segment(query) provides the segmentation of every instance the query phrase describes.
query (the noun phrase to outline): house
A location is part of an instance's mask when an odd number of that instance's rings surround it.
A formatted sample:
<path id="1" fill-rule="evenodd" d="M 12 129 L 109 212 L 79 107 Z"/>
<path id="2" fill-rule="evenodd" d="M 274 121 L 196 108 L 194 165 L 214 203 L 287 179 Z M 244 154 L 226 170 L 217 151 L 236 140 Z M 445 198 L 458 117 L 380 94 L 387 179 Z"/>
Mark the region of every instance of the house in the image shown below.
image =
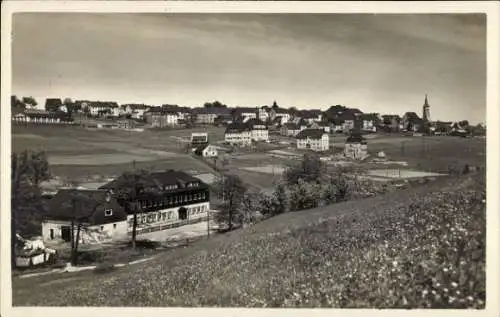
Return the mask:
<path id="1" fill-rule="evenodd" d="M 123 129 L 131 129 L 135 128 L 135 121 L 127 119 L 122 119 L 124 120 L 118 120 L 117 123 L 118 128 Z"/>
<path id="2" fill-rule="evenodd" d="M 47 98 L 45 104 L 45 111 L 50 112 L 56 112 L 63 104 L 60 98 Z"/>
<path id="3" fill-rule="evenodd" d="M 272 121 L 279 117 L 281 118 L 280 124 L 282 125 L 286 123 L 290 120 L 291 116 L 289 112 L 289 110 L 281 108 L 272 108 L 269 113 L 270 120 L 272 120 Z"/>
<path id="4" fill-rule="evenodd" d="M 221 114 L 223 115 L 218 115 L 214 120 L 214 125 L 219 126 L 221 125 L 226 126 L 231 123 L 232 123 L 233 119 L 231 114 Z"/>
<path id="5" fill-rule="evenodd" d="M 338 118 L 342 123 L 342 128 L 344 132 L 349 132 L 355 129 L 361 129 L 362 127 L 362 120 L 359 118 L 361 117 L 363 113 L 358 109 L 352 108 L 346 108 L 338 117 Z"/>
<path id="6" fill-rule="evenodd" d="M 360 134 L 356 133 L 357 134 L 352 134 L 347 138 L 344 149 L 344 155 L 349 158 L 354 159 L 360 159 L 358 160 L 364 159 L 367 155 L 367 143 L 365 138 Z"/>
<path id="7" fill-rule="evenodd" d="M 144 119 L 144 113 L 153 107 L 148 105 L 142 104 L 126 104 L 122 106 L 124 106 L 124 110 L 125 114 L 130 115 L 131 118 L 140 120 Z"/>
<path id="8" fill-rule="evenodd" d="M 98 243 L 111 240 L 120 240 L 127 237 L 127 214 L 125 210 L 111 194 L 108 190 L 102 190 L 61 189 L 57 193 L 49 202 L 48 211 L 42 222 L 42 235 L 45 242 L 62 241 L 71 242 L 71 222 L 74 221 L 76 225 L 81 224 L 80 243 L 87 244 Z M 74 197 L 80 197 L 75 200 L 75 206 L 73 202 Z"/>
<path id="9" fill-rule="evenodd" d="M 234 123 L 235 122 L 239 121 L 241 122 L 245 122 L 249 120 L 250 119 L 257 119 L 258 113 L 258 108 L 246 107 L 239 107 L 232 109 L 231 113 L 233 118 Z"/>
<path id="10" fill-rule="evenodd" d="M 280 130 L 280 134 L 284 136 L 293 137 L 294 137 L 301 131 L 301 127 L 298 124 L 289 122 L 284 124 L 283 125 Z"/>
<path id="11" fill-rule="evenodd" d="M 194 148 L 195 148 L 201 145 L 204 145 L 208 144 L 208 133 L 204 132 L 192 132 L 191 135 L 191 147 Z"/>
<path id="12" fill-rule="evenodd" d="M 312 109 L 308 110 L 304 110 L 298 111 L 298 112 L 297 116 L 300 117 L 310 124 L 314 122 L 318 122 L 322 121 L 322 111 L 317 109 Z"/>
<path id="13" fill-rule="evenodd" d="M 265 123 L 257 119 L 251 119 L 246 122 L 246 124 L 250 127 L 251 133 L 251 139 L 255 141 L 268 141 L 269 139 L 268 127 Z"/>
<path id="14" fill-rule="evenodd" d="M 216 157 L 218 156 L 218 152 L 216 147 L 213 146 L 208 144 L 204 144 L 197 147 L 194 152 L 196 155 L 204 157 Z"/>
<path id="15" fill-rule="evenodd" d="M 247 146 L 251 145 L 252 138 L 252 134 L 250 126 L 244 123 L 238 122 L 240 123 L 233 123 L 228 125 L 225 131 L 224 139 L 228 143 L 232 145 Z"/>
<path id="16" fill-rule="evenodd" d="M 146 123 L 151 125 L 151 127 L 162 128 L 169 127 L 173 127 L 178 125 L 178 113 L 171 110 L 166 110 L 161 107 L 152 107 L 143 114 Z"/>
<path id="17" fill-rule="evenodd" d="M 120 114 L 120 106 L 116 102 L 104 101 L 82 101 L 81 103 L 82 109 L 86 112 L 91 116 L 97 117 L 104 116 L 118 117 Z"/>
<path id="18" fill-rule="evenodd" d="M 308 125 L 308 128 L 313 129 L 323 129 L 326 133 L 330 133 L 331 132 L 331 128 L 330 125 L 324 122 L 319 122 L 315 121 Z"/>
<path id="19" fill-rule="evenodd" d="M 73 124 L 74 122 L 73 118 L 68 115 L 68 114 L 60 112 L 52 113 L 54 112 L 48 112 L 44 110 L 32 109 L 25 110 L 27 111 L 17 113 L 12 116 L 12 120 L 14 123 L 35 124 Z"/>
<path id="20" fill-rule="evenodd" d="M 177 105 L 163 104 L 161 107 L 163 111 L 167 112 L 176 113 L 177 115 L 178 120 L 188 120 L 192 113 L 192 109 L 188 107 L 181 107 Z"/>
<path id="21" fill-rule="evenodd" d="M 257 116 L 260 121 L 264 122 L 268 122 L 270 118 L 270 113 L 269 115 L 270 108 L 266 106 L 265 106 L 258 108 L 258 114 Z"/>
<path id="22" fill-rule="evenodd" d="M 384 130 L 388 132 L 395 132 L 399 131 L 400 124 L 401 118 L 397 115 L 383 115 L 382 118 L 381 125 Z"/>
<path id="23" fill-rule="evenodd" d="M 146 228 L 153 230 L 162 230 L 170 224 L 178 226 L 206 219 L 210 206 L 210 193 L 209 186 L 199 179 L 181 171 L 168 170 L 166 171 L 154 172 L 147 175 L 144 189 L 134 202 L 137 204 L 139 209 L 137 213 L 138 232 Z M 121 177 L 109 183 L 104 185 L 100 189 L 109 190 L 112 194 L 116 196 L 121 192 L 125 192 L 133 190 L 124 178 Z M 133 213 L 129 211 L 127 216 L 128 232 L 132 231 L 134 218 Z M 123 206 L 131 201 L 120 201 Z"/>
<path id="24" fill-rule="evenodd" d="M 342 119 L 338 118 L 335 118 L 330 121 L 330 130 L 334 133 L 342 133 L 344 130 L 344 122 Z"/>
<path id="25" fill-rule="evenodd" d="M 59 112 L 69 113 L 68 112 L 68 108 L 67 106 L 63 104 L 64 105 L 59 106 L 57 110 Z"/>
<path id="26" fill-rule="evenodd" d="M 434 122 L 434 134 L 437 135 L 447 135 L 451 133 L 452 131 L 452 126 L 453 122 L 447 122 L 438 121 Z"/>
<path id="27" fill-rule="evenodd" d="M 401 120 L 400 127 L 401 130 L 415 132 L 419 130 L 423 123 L 423 120 L 420 118 L 418 116 L 415 112 L 406 112 L 403 116 Z"/>
<path id="28" fill-rule="evenodd" d="M 377 128 L 380 121 L 379 115 L 374 113 L 368 113 L 366 114 L 362 114 L 360 117 L 361 122 L 362 120 L 362 125 L 361 129 L 366 132 L 377 132 Z"/>
<path id="29" fill-rule="evenodd" d="M 306 129 L 299 132 L 296 137 L 297 141 L 297 149 L 309 149 L 315 151 L 323 152 L 324 151 L 328 151 L 329 147 L 329 135 L 322 129 Z"/>
<path id="30" fill-rule="evenodd" d="M 230 110 L 226 108 L 220 108 L 215 107 L 211 108 L 198 108 L 193 111 L 196 117 L 196 123 L 201 124 L 215 124 L 217 117 L 221 116 L 222 115 L 230 114 Z"/>

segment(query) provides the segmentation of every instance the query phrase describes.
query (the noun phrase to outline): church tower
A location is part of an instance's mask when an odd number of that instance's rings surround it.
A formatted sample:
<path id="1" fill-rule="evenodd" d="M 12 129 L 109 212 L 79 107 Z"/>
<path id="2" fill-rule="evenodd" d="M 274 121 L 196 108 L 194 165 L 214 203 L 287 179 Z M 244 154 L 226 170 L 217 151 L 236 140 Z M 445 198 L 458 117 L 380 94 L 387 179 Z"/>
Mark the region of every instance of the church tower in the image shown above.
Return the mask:
<path id="1" fill-rule="evenodd" d="M 431 121 L 430 112 L 430 106 L 428 102 L 427 93 L 425 96 L 425 101 L 423 107 L 423 119 L 426 123 L 427 122 Z"/>

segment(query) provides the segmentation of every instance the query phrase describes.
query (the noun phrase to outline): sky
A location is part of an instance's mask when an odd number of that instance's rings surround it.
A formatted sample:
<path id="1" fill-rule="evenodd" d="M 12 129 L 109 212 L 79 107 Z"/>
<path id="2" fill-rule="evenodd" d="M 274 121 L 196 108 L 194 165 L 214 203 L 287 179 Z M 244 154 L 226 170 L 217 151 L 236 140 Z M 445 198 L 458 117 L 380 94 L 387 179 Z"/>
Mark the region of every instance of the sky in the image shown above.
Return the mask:
<path id="1" fill-rule="evenodd" d="M 34 96 L 43 107 L 46 97 L 115 101 L 120 103 L 175 104 L 192 107 L 199 106 L 208 101 L 218 100 L 230 106 L 250 107 L 268 105 L 275 101 L 281 106 L 308 109 L 324 109 L 337 104 L 383 114 L 403 114 L 408 111 L 414 111 L 421 115 L 424 96 L 428 93 L 432 120 L 467 120 L 478 123 L 486 121 L 486 16 L 438 14 L 415 15 L 311 14 L 201 14 L 167 13 L 146 14 L 42 13 L 16 13 L 13 18 L 12 65 L 12 93 L 18 96 Z"/>

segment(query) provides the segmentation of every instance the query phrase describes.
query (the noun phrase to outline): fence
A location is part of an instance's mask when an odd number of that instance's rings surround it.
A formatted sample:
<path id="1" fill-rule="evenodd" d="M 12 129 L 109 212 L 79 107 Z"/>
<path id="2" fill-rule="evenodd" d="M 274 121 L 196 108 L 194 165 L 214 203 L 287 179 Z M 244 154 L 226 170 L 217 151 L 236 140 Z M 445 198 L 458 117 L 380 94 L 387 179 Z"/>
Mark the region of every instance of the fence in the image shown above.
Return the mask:
<path id="1" fill-rule="evenodd" d="M 176 228 L 187 225 L 194 224 L 206 221 L 209 219 L 209 216 L 205 216 L 200 218 L 192 219 L 188 219 L 179 221 L 172 223 L 153 225 L 155 226 L 143 227 L 144 228 L 137 227 L 137 234 L 143 234 L 147 233 Z M 128 235 L 132 235 L 132 231 L 131 230 L 128 234 Z"/>

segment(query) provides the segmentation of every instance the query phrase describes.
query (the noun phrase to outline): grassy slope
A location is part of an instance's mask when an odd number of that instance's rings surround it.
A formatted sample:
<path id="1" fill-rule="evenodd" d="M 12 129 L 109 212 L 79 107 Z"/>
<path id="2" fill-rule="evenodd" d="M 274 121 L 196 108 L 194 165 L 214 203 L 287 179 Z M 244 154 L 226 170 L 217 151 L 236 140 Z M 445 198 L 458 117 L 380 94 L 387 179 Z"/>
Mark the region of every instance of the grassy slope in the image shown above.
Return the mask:
<path id="1" fill-rule="evenodd" d="M 484 253 L 485 239 L 485 206 L 481 203 L 484 184 L 478 175 L 465 177 L 442 179 L 430 184 L 373 198 L 282 215 L 259 224 L 250 229 L 238 231 L 201 242 L 191 247 L 166 253 L 151 262 L 97 276 L 90 274 L 72 280 L 44 283 L 50 277 L 43 277 L 28 284 L 24 281 L 14 279 L 14 305 L 43 305 L 156 306 L 210 306 L 305 307 L 309 306 L 344 307 L 484 307 L 485 289 Z"/>

